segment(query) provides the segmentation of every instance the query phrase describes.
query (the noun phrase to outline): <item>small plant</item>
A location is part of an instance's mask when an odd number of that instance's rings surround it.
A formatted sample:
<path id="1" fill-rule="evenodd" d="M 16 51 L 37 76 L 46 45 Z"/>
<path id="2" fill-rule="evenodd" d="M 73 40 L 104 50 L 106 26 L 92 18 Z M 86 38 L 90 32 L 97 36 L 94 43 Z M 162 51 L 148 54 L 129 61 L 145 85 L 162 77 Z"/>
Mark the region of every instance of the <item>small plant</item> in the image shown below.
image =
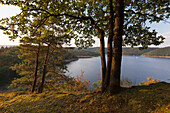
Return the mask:
<path id="1" fill-rule="evenodd" d="M 82 71 L 80 76 L 76 75 L 78 76 L 75 78 L 72 77 L 68 77 L 69 79 L 60 84 L 59 85 L 57 90 L 59 91 L 63 91 L 68 93 L 69 92 L 74 93 L 78 93 L 91 92 L 90 85 L 90 81 L 88 79 L 84 79 L 83 77 L 83 73 Z"/>
<path id="2" fill-rule="evenodd" d="M 102 84 L 102 82 L 100 78 L 98 81 L 92 83 L 94 84 L 92 84 L 94 88 L 94 91 L 98 91 L 97 92 L 101 90 Z"/>
<path id="3" fill-rule="evenodd" d="M 72 88 L 72 90 L 73 90 L 80 93 L 83 92 L 90 92 L 90 81 L 87 79 L 83 79 L 83 72 L 81 72 L 81 75 L 76 77 L 75 81 L 74 79 L 74 84 Z"/>
<path id="4" fill-rule="evenodd" d="M 130 87 L 134 84 L 133 83 L 131 80 L 127 78 L 123 78 L 122 80 L 121 78 L 120 85 L 123 87 Z"/>
<path id="5" fill-rule="evenodd" d="M 147 77 L 147 81 L 144 81 L 139 84 L 140 85 L 148 85 L 153 83 L 157 83 L 161 81 L 159 80 L 155 80 L 157 79 L 153 80 L 151 77 Z"/>

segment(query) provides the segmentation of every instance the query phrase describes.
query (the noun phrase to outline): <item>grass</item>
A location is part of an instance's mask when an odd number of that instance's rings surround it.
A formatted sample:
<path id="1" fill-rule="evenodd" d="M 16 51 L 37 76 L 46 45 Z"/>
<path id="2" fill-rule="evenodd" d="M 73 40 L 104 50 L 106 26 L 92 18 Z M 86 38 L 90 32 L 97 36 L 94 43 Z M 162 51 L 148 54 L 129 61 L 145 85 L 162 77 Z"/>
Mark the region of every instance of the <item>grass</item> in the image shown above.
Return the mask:
<path id="1" fill-rule="evenodd" d="M 112 96 L 107 95 L 109 94 L 94 93 L 72 94 L 67 93 L 63 93 L 55 91 L 45 92 L 41 94 L 34 94 L 26 92 L 1 92 L 0 95 L 0 113 L 5 113 L 3 112 L 10 113 L 54 113 L 61 112 L 65 113 L 70 112 L 101 112 L 122 113 L 148 113 L 146 112 L 155 113 L 170 113 L 170 83 L 161 82 L 159 83 L 152 84 L 145 86 L 135 86 L 131 88 L 122 88 L 122 89 L 120 93 Z"/>

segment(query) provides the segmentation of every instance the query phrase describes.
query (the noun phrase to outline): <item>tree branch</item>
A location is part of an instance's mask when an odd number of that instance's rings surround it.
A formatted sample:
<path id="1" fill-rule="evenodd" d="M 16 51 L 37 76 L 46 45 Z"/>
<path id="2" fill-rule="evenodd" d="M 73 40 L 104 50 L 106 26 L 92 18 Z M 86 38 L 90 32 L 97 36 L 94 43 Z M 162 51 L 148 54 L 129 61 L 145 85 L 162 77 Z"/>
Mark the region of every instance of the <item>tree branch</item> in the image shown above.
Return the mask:
<path id="1" fill-rule="evenodd" d="M 71 15 L 66 13 L 60 14 L 52 14 L 49 12 L 43 9 L 30 9 L 26 10 L 22 10 L 25 11 L 42 11 L 48 14 L 48 16 L 52 16 L 56 17 L 63 16 L 72 17 L 70 18 L 78 19 L 82 21 L 83 20 L 90 20 L 91 21 L 91 25 L 99 32 L 101 32 L 101 30 L 96 24 L 94 20 L 91 16 L 84 16 L 78 17 L 80 16 Z"/>

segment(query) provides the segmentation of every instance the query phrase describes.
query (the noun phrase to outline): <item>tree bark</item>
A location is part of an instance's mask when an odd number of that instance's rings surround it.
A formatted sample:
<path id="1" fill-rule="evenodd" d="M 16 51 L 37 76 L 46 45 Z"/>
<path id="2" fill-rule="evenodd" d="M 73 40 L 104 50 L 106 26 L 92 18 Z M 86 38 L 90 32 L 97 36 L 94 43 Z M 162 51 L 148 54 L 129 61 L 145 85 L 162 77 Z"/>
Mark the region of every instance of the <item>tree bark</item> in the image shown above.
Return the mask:
<path id="1" fill-rule="evenodd" d="M 99 31 L 100 47 L 100 53 L 101 59 L 102 73 L 102 89 L 104 85 L 103 82 L 104 84 L 104 82 L 106 70 L 106 66 L 105 53 L 105 46 L 104 42 L 105 44 L 104 39 L 104 31 L 102 30 Z"/>
<path id="2" fill-rule="evenodd" d="M 34 79 L 32 87 L 32 92 L 36 91 L 35 90 L 35 88 L 37 80 L 37 75 L 38 69 L 39 57 L 40 47 L 40 43 L 38 49 L 36 56 L 36 60 L 35 65 L 36 65 L 35 68 Z"/>
<path id="3" fill-rule="evenodd" d="M 112 64 L 110 80 L 110 89 L 109 87 L 110 93 L 111 95 L 119 92 L 120 90 L 120 81 L 121 67 L 122 51 L 122 39 L 123 31 L 124 15 L 124 1 L 122 0 L 116 0 L 116 7 L 115 11 L 116 15 L 115 19 L 114 36 L 114 46 L 113 51 Z"/>
<path id="4" fill-rule="evenodd" d="M 38 93 L 42 93 L 43 91 L 44 84 L 45 78 L 45 76 L 47 72 L 46 68 L 47 68 L 48 59 L 49 53 L 49 44 L 47 50 L 47 51 L 44 64 L 43 71 L 42 80 L 38 90 Z"/>
<path id="5" fill-rule="evenodd" d="M 114 33 L 113 32 L 113 28 L 114 24 L 113 19 L 114 15 L 113 8 L 112 2 L 113 4 L 112 0 L 109 0 L 109 5 L 110 13 L 109 24 L 108 28 L 109 26 L 109 34 L 107 48 L 107 66 L 106 73 L 102 89 L 102 92 L 105 92 L 107 89 L 109 85 L 110 81 L 111 68 L 112 58 L 112 44 Z"/>

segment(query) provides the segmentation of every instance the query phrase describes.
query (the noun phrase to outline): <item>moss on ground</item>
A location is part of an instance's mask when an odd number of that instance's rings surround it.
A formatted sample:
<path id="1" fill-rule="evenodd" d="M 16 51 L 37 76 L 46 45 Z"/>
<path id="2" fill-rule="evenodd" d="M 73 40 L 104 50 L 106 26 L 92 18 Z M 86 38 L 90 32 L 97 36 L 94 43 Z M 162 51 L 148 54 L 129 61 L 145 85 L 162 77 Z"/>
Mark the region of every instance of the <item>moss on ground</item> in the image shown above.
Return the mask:
<path id="1" fill-rule="evenodd" d="M 72 94 L 64 93 L 53 91 L 49 92 L 45 92 L 41 94 L 33 94 L 25 92 L 1 92 L 0 95 L 0 111 L 3 113 L 3 112 L 12 113 L 51 113 L 64 112 L 62 113 L 71 112 L 101 112 L 122 113 L 145 113 L 149 112 L 154 113 L 170 113 L 170 83 L 161 82 L 159 83 L 151 84 L 147 86 L 137 86 L 130 88 L 122 88 L 120 94 L 115 94 L 117 95 L 110 96 L 107 94 L 94 93 L 80 94 Z"/>

